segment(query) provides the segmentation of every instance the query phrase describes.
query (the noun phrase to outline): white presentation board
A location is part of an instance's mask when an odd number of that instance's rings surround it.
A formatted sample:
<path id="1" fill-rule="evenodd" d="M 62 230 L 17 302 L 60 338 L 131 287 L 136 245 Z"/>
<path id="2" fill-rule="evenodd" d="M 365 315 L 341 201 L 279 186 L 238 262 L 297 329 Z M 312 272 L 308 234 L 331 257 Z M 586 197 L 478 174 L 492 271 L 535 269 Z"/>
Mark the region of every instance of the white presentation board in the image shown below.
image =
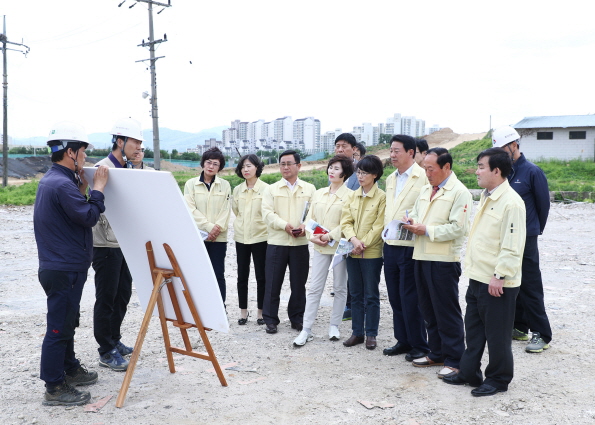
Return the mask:
<path id="1" fill-rule="evenodd" d="M 204 327 L 224 332 L 229 332 L 229 325 L 216 278 L 202 239 L 181 192 L 172 174 L 164 171 L 119 169 L 110 168 L 108 182 L 104 191 L 106 208 L 105 214 L 110 223 L 126 259 L 143 311 L 147 308 L 153 286 L 145 245 L 148 240 L 152 242 L 157 267 L 172 269 L 171 265 L 162 244 L 167 243 L 172 249 L 176 257 L 201 320 Z M 195 324 L 182 292 L 181 282 L 175 277 L 174 285 L 185 322 Z M 170 319 L 177 319 L 168 292 L 165 287 L 161 292 L 164 301 L 166 317 Z M 85 176 L 91 186 L 95 168 L 85 167 Z M 152 314 L 158 316 L 157 306 Z"/>

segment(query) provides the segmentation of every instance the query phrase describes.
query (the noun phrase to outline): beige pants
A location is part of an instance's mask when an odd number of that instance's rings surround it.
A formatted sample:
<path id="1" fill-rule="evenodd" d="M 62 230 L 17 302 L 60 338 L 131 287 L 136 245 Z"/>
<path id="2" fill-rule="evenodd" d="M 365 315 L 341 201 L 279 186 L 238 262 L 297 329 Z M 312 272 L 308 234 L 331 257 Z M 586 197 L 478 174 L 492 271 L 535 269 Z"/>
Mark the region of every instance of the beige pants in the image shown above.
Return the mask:
<path id="1" fill-rule="evenodd" d="M 306 304 L 303 320 L 303 327 L 311 329 L 316 318 L 322 296 L 329 272 L 328 269 L 331 263 L 333 256 L 332 254 L 322 254 L 315 250 L 312 260 L 311 277 L 310 283 L 307 291 Z M 347 297 L 347 278 L 346 261 L 342 261 L 332 269 L 333 275 L 333 280 L 334 298 L 330 324 L 337 326 L 341 324 Z"/>

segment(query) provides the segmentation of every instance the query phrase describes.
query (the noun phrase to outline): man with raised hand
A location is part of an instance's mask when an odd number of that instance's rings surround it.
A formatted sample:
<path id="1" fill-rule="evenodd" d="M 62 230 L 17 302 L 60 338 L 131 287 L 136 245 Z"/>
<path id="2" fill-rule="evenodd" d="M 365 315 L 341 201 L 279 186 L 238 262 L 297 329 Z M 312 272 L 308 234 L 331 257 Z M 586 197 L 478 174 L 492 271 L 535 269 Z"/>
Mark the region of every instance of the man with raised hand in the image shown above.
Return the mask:
<path id="1" fill-rule="evenodd" d="M 39 264 L 38 278 L 47 296 L 47 327 L 42 346 L 40 378 L 45 381 L 44 405 L 80 405 L 88 403 L 91 397 L 90 392 L 77 390 L 75 386 L 95 384 L 98 378 L 97 373 L 86 369 L 75 356 L 74 345 L 75 329 L 79 323 L 81 296 L 92 258 L 92 229 L 105 209 L 103 191 L 108 179 L 108 167 L 100 166 L 93 177 L 94 189 L 87 194 L 88 183 L 84 176 L 85 150 L 89 145 L 86 133 L 80 125 L 70 122 L 60 122 L 52 128 L 47 143 L 51 150 L 52 167 L 39 182 L 34 208 L 34 232 L 38 250 Z"/>
<path id="2" fill-rule="evenodd" d="M 444 377 L 444 382 L 456 385 L 468 384 L 477 387 L 470 392 L 474 396 L 489 396 L 506 391 L 513 377 L 513 357 L 511 345 L 516 300 L 521 282 L 521 265 L 526 233 L 525 206 L 520 196 L 510 187 L 507 178 L 512 168 L 512 163 L 506 152 L 500 148 L 490 148 L 480 153 L 477 158 L 477 174 L 478 185 L 484 188 L 468 239 L 465 262 L 465 273 L 469 278 L 466 300 L 465 326 L 467 347 L 460 361 L 460 371 L 456 375 Z M 481 369 L 481 360 L 487 343 L 490 360 L 485 370 L 485 381 Z"/>

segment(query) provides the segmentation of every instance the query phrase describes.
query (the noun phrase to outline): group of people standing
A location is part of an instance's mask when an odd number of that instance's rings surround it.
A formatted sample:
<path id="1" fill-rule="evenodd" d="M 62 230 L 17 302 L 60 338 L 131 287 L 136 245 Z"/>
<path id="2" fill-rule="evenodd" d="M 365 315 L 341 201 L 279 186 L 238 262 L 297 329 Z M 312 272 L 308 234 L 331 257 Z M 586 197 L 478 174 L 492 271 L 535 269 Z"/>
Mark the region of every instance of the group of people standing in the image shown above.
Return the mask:
<path id="1" fill-rule="evenodd" d="M 351 133 L 343 133 L 335 139 L 335 155 L 327 164 L 329 186 L 319 189 L 300 179 L 301 157 L 290 149 L 278 156 L 282 178 L 269 186 L 260 179 L 264 166 L 256 154 L 241 157 L 235 172 L 244 181 L 232 191 L 229 183 L 218 176 L 226 161 L 218 147 L 205 152 L 201 161 L 202 173 L 185 184 L 184 197 L 203 239 L 225 304 L 226 295 L 225 262 L 230 211 L 235 213 L 234 234 L 238 272 L 239 326 L 249 322 L 248 283 L 252 261 L 257 283 L 257 321 L 270 334 L 278 333 L 280 296 L 288 266 L 291 292 L 286 311 L 292 328 L 300 332 L 292 343 L 299 348 L 314 338 L 312 332 L 328 275 L 332 269 L 334 298 L 328 331 L 329 340 L 340 340 L 340 321 L 352 318 L 352 334 L 342 344 L 349 348 L 363 343 L 368 350 L 376 349 L 380 315 L 379 285 L 383 266 L 389 300 L 392 308 L 395 345 L 382 351 L 386 356 L 402 355 L 416 367 L 439 366 L 438 377 L 448 384 L 475 386 L 472 395 L 483 396 L 506 391 L 513 376 L 511 339 L 529 340 L 528 331 L 534 332 L 525 351 L 538 353 L 550 347 L 551 330 L 544 306 L 537 238 L 544 230 L 549 208 L 549 194 L 544 173 L 524 158 L 519 148 L 520 136 L 510 126 L 493 132 L 493 147 L 478 154 L 476 176 L 483 191 L 472 226 L 469 219 L 473 203 L 471 194 L 452 171 L 452 157 L 445 148 L 428 148 L 427 142 L 404 135 L 392 136 L 389 156 L 396 171 L 386 178 L 386 192 L 377 187 L 385 168 L 379 157 L 367 154 Z M 88 192 L 82 167 L 88 142 L 83 129 L 71 123 L 59 123 L 48 139 L 54 165 L 40 182 L 33 216 L 40 261 L 39 279 L 48 297 L 47 331 L 42 348 L 41 377 L 46 383 L 44 405 L 80 405 L 90 400 L 90 394 L 73 387 L 96 383 L 98 375 L 82 366 L 74 354 L 74 330 L 78 325 L 80 298 L 90 264 L 95 270 L 96 302 L 94 312 L 94 334 L 99 346 L 99 365 L 118 371 L 126 370 L 132 349 L 121 342 L 120 328 L 130 299 L 132 279 L 120 247 L 104 215 L 103 192 L 110 168 L 146 168 L 143 164 L 142 132 L 135 120 L 125 119 L 114 125 L 112 153 L 99 163 L 94 178 L 94 190 Z M 460 251 L 467 236 L 466 273 L 469 278 L 464 322 L 459 302 Z M 383 241 L 383 229 L 395 220 L 416 237 Z M 345 261 L 334 262 L 337 245 L 348 240 L 353 248 Z M 490 362 L 482 375 L 480 360 L 487 342 Z M 311 274 L 308 241 L 314 246 Z M 322 232 L 305 227 L 314 221 Z"/>
<path id="2" fill-rule="evenodd" d="M 287 268 L 291 291 L 287 311 L 291 328 L 300 332 L 292 343 L 299 348 L 314 338 L 312 331 L 328 276 L 332 269 L 334 297 L 328 331 L 329 340 L 340 340 L 339 324 L 347 317 L 352 319 L 352 333 L 342 344 L 347 347 L 363 344 L 370 350 L 376 349 L 380 314 L 379 285 L 383 266 L 389 300 L 392 310 L 395 345 L 382 351 L 386 356 L 402 355 L 416 367 L 439 366 L 438 377 L 450 384 L 467 384 L 477 387 L 471 393 L 479 397 L 506 391 L 513 375 L 511 339 L 529 340 L 529 330 L 534 333 L 525 351 L 537 353 L 549 348 L 551 329 L 545 312 L 536 237 L 543 232 L 549 209 L 549 193 L 543 172 L 525 159 L 519 149 L 520 137 L 510 126 L 493 132 L 493 147 L 478 154 L 476 176 L 483 193 L 472 225 L 470 218 L 474 200 L 452 170 L 453 159 L 445 148 L 428 148 L 427 142 L 404 135 L 392 136 L 389 156 L 396 171 L 386 178 L 386 192 L 377 187 L 385 166 L 376 155 L 361 155 L 355 160 L 356 137 L 346 132 L 335 139 L 335 156 L 327 163 L 328 186 L 318 190 L 299 178 L 300 154 L 290 150 L 278 156 L 282 179 L 270 186 L 259 179 L 263 165 L 255 155 L 241 157 L 235 173 L 245 180 L 233 191 L 215 172 L 223 167 L 223 154 L 215 147 L 203 155 L 204 172 L 186 183 L 184 194 L 200 230 L 210 233 L 205 242 L 225 301 L 224 261 L 225 243 L 219 251 L 208 247 L 227 231 L 230 206 L 236 216 L 234 227 L 238 267 L 239 325 L 248 323 L 248 280 L 252 255 L 257 282 L 258 324 L 265 325 L 267 334 L 278 333 L 280 294 Z M 459 280 L 462 272 L 460 251 L 467 237 L 466 274 L 470 278 L 466 296 L 467 310 L 464 318 L 459 302 Z M 383 240 L 382 231 L 395 219 L 416 236 L 412 239 Z M 347 258 L 330 268 L 340 239 L 348 241 L 354 246 Z M 479 365 L 486 343 L 491 357 L 484 378 Z M 312 233 L 305 225 L 312 221 L 325 231 Z M 311 272 L 308 242 L 314 244 Z M 209 170 L 209 161 L 219 169 Z"/>

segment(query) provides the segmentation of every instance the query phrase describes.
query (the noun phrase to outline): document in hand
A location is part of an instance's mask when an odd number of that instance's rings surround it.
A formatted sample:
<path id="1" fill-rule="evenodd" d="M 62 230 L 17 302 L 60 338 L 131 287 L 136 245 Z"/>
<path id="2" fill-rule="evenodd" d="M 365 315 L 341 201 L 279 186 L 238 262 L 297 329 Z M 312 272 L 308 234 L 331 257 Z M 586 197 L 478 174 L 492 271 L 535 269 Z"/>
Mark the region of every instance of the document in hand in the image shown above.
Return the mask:
<path id="1" fill-rule="evenodd" d="M 331 233 L 328 229 L 321 225 L 317 222 L 311 219 L 310 219 L 306 225 L 306 230 L 313 234 L 314 235 L 319 235 Z M 334 246 L 334 245 L 336 241 L 335 240 L 331 240 L 328 244 L 330 246 Z"/>
<path id="2" fill-rule="evenodd" d="M 201 237 L 203 241 L 206 240 L 209 234 L 208 232 L 198 229 Z"/>
<path id="3" fill-rule="evenodd" d="M 308 214 L 310 206 L 310 202 L 306 201 L 304 207 L 301 218 L 301 223 L 305 223 L 304 222 Z"/>
<path id="4" fill-rule="evenodd" d="M 414 234 L 402 226 L 409 223 L 406 223 L 398 220 L 394 220 L 389 222 L 382 232 L 381 236 L 384 241 L 391 240 L 398 240 L 409 241 L 414 240 Z"/>
<path id="5" fill-rule="evenodd" d="M 345 259 L 348 254 L 354 249 L 354 245 L 350 242 L 343 238 L 341 238 L 338 245 L 332 261 L 329 267 L 329 271 Z"/>

